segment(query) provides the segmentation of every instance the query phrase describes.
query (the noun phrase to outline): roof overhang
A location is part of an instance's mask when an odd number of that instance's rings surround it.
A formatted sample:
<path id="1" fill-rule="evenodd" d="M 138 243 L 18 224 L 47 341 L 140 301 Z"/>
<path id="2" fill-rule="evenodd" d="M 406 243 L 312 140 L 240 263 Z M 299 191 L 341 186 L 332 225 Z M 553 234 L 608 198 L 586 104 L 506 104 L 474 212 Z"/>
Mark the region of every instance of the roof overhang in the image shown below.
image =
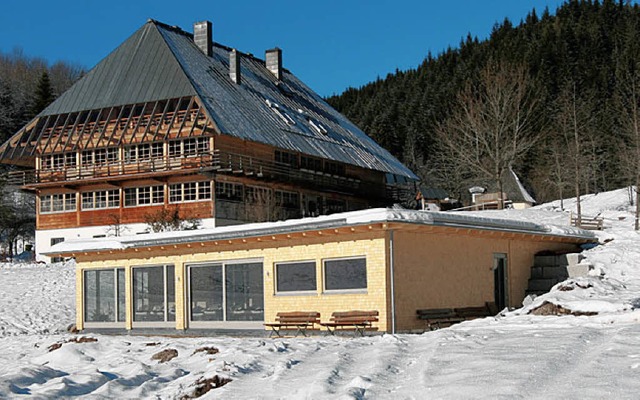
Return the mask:
<path id="1" fill-rule="evenodd" d="M 560 242 L 580 244 L 597 242 L 597 238 L 592 232 L 573 227 L 545 225 L 522 221 L 481 217 L 450 213 L 409 210 L 379 209 L 371 209 L 317 217 L 266 223 L 257 223 L 198 230 L 155 233 L 131 236 L 66 241 L 56 245 L 45 255 L 75 256 L 141 249 L 161 249 L 171 246 L 175 248 L 182 246 L 186 247 L 246 243 L 251 242 L 263 242 L 264 247 L 270 247 L 268 243 L 275 240 L 296 238 L 307 238 L 388 230 L 393 229 L 413 229 L 471 235 L 481 234 L 496 237 Z"/>

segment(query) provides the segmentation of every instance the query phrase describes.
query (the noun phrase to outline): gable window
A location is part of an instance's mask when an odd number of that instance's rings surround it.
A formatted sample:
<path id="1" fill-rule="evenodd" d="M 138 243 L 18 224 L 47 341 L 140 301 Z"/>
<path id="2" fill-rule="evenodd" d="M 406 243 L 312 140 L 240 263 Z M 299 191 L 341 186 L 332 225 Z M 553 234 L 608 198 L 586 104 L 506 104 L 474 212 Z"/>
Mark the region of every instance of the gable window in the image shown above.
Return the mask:
<path id="1" fill-rule="evenodd" d="M 164 204 L 164 186 L 160 185 L 155 186 L 124 188 L 124 207 L 130 207 L 148 205 L 153 205 Z"/>
<path id="2" fill-rule="evenodd" d="M 200 182 L 194 182 L 178 183 L 169 185 L 169 203 L 176 203 L 198 201 L 207 200 L 211 199 L 211 181 L 202 181 Z"/>
<path id="3" fill-rule="evenodd" d="M 164 322 L 175 321 L 175 286 L 174 265 L 163 265 L 151 267 L 133 267 L 133 297 L 134 307 L 133 322 Z"/>
<path id="4" fill-rule="evenodd" d="M 168 151 L 169 149 L 169 156 L 172 157 L 179 157 L 181 154 L 181 141 L 179 140 L 169 141 Z"/>
<path id="5" fill-rule="evenodd" d="M 279 293 L 304 292 L 317 291 L 316 274 L 316 265 L 315 261 L 306 261 L 304 262 L 298 262 L 278 263 L 275 265 L 276 285 L 276 292 Z"/>
<path id="6" fill-rule="evenodd" d="M 210 146 L 208 137 L 198 137 L 196 138 L 191 138 L 180 140 L 173 140 L 169 142 L 169 149 L 168 149 L 170 157 L 193 156 L 204 153 L 209 152 Z"/>
<path id="7" fill-rule="evenodd" d="M 159 143 L 157 142 L 151 144 L 151 157 L 154 158 L 160 158 L 164 156 L 164 147 L 163 143 Z"/>
<path id="8" fill-rule="evenodd" d="M 82 151 L 81 156 L 81 165 L 84 167 L 89 166 L 100 165 L 104 165 L 108 163 L 112 163 L 117 161 L 118 157 L 118 148 L 101 148 L 103 149 L 87 150 Z"/>
<path id="9" fill-rule="evenodd" d="M 63 212 L 76 211 L 76 193 L 60 193 L 62 194 L 42 195 L 40 197 L 40 213 L 48 213 Z"/>
<path id="10" fill-rule="evenodd" d="M 76 152 L 69 152 L 67 153 L 62 153 L 50 155 L 43 155 L 40 160 L 40 166 L 41 170 L 52 169 L 75 168 L 77 164 L 76 159 Z"/>
<path id="11" fill-rule="evenodd" d="M 85 270 L 83 278 L 84 298 L 84 321 L 89 323 L 96 322 L 125 322 L 126 307 L 125 300 L 125 273 L 124 268 L 116 268 L 112 269 Z"/>
<path id="12" fill-rule="evenodd" d="M 358 257 L 356 258 L 328 259 L 323 261 L 324 291 L 339 291 L 362 290 L 367 290 L 367 284 L 366 258 Z"/>

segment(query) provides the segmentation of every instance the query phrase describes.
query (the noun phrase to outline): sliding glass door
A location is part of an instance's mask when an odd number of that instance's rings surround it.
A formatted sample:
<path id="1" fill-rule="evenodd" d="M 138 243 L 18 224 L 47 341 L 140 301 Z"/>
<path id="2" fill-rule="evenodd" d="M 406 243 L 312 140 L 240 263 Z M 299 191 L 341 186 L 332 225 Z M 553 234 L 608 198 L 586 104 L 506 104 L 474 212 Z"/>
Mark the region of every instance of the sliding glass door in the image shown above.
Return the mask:
<path id="1" fill-rule="evenodd" d="M 189 282 L 189 319 L 191 323 L 198 323 L 234 321 L 264 321 L 264 296 L 262 271 L 263 267 L 262 262 L 224 262 L 220 263 L 201 264 L 188 266 Z"/>

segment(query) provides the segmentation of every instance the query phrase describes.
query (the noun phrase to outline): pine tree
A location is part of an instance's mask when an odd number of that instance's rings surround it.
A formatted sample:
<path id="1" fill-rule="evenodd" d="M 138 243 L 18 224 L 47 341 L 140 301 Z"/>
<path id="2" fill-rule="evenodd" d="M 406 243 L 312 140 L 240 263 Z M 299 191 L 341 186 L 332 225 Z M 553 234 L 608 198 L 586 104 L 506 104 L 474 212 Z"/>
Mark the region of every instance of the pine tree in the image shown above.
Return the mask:
<path id="1" fill-rule="evenodd" d="M 47 107 L 55 98 L 49 77 L 47 71 L 43 71 L 36 88 L 34 101 L 31 109 L 31 113 L 34 117 Z"/>

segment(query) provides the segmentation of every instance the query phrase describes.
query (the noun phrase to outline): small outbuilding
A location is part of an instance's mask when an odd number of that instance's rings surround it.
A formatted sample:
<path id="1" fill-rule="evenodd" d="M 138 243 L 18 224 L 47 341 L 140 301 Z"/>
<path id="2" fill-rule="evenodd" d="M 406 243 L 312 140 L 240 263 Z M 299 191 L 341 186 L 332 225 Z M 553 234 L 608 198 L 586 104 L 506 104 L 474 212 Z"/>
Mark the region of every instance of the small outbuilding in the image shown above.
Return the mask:
<path id="1" fill-rule="evenodd" d="M 373 327 L 382 332 L 398 332 L 424 329 L 424 323 L 416 318 L 416 310 L 449 307 L 472 307 L 494 302 L 500 306 L 519 306 L 524 297 L 536 253 L 543 251 L 576 251 L 581 244 L 597 242 L 592 232 L 570 227 L 555 227 L 520 221 L 484 218 L 457 214 L 409 210 L 371 209 L 312 218 L 222 227 L 212 229 L 69 241 L 55 245 L 49 255 L 75 257 L 77 272 L 77 327 L 82 330 L 108 329 L 142 331 L 152 328 L 174 331 L 264 329 L 263 323 L 274 321 L 279 311 L 318 311 L 325 322 L 335 311 L 374 310 L 379 311 L 379 322 Z"/>

